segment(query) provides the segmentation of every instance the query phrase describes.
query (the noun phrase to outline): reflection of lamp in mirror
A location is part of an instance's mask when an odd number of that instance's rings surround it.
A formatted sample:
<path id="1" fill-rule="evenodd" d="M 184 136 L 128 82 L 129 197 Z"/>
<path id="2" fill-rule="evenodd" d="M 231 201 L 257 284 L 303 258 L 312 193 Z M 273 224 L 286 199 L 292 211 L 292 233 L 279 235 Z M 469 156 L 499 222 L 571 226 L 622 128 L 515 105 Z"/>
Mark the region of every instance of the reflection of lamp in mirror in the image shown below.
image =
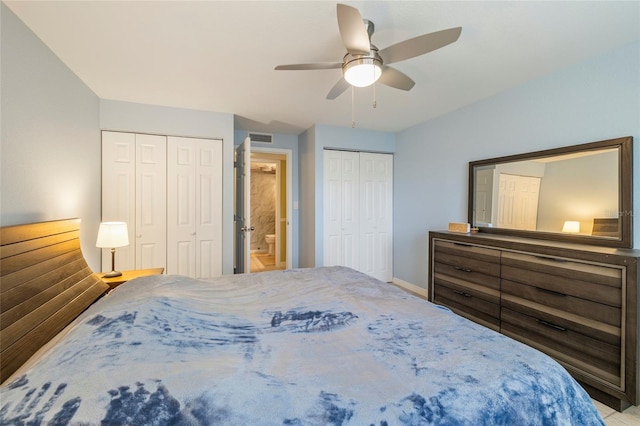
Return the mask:
<path id="1" fill-rule="evenodd" d="M 579 233 L 580 231 L 580 222 L 578 221 L 565 221 L 562 230 L 563 233 Z"/>
<path id="2" fill-rule="evenodd" d="M 96 246 L 102 248 L 111 248 L 111 271 L 102 276 L 108 278 L 122 276 L 121 272 L 115 270 L 115 248 L 129 245 L 128 232 L 126 222 L 102 222 L 100 225 L 97 239 Z"/>

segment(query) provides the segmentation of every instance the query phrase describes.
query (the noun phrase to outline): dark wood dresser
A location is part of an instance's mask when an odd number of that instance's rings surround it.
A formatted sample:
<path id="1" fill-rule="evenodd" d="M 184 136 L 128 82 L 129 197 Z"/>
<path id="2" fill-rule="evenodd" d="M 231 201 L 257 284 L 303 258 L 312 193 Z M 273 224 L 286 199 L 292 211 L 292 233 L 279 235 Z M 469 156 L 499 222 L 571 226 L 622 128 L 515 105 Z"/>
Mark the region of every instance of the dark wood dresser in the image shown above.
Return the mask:
<path id="1" fill-rule="evenodd" d="M 448 307 L 458 314 L 502 333 L 542 351 L 556 359 L 579 381 L 592 397 L 620 411 L 631 405 L 639 405 L 638 296 L 638 265 L 640 250 L 619 249 L 577 244 L 552 242 L 533 239 L 489 234 L 464 234 L 445 232 L 429 232 L 429 300 Z"/>

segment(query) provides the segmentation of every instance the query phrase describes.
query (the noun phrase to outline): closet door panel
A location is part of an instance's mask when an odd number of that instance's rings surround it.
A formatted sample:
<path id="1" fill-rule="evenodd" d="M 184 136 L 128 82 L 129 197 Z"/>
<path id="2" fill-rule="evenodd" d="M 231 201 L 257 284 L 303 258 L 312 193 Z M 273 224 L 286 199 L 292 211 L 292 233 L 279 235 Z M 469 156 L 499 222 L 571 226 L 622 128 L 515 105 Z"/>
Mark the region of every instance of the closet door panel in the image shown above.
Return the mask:
<path id="1" fill-rule="evenodd" d="M 174 256 L 170 263 L 172 271 L 167 274 L 175 274 L 195 277 L 195 247 L 192 241 L 178 241 L 173 244 L 174 249 L 170 256 Z"/>
<path id="2" fill-rule="evenodd" d="M 324 157 L 324 266 L 340 265 L 351 267 L 355 269 L 359 269 L 359 237 L 358 233 L 359 205 L 359 154 L 355 152 L 350 152 L 330 150 L 324 150 Z"/>
<path id="3" fill-rule="evenodd" d="M 221 275 L 222 271 L 222 141 L 191 138 L 168 137 L 168 174 L 169 178 L 168 195 L 169 202 L 167 235 L 169 244 L 168 250 L 169 262 L 168 271 L 189 271 L 187 272 L 175 272 L 198 278 L 207 278 Z"/>
<path id="4" fill-rule="evenodd" d="M 168 178 L 167 195 L 168 199 L 167 220 L 167 239 L 168 243 L 167 254 L 168 258 L 167 269 L 167 274 L 182 274 L 195 277 L 195 237 L 196 233 L 195 212 L 195 177 L 196 173 L 195 166 L 195 148 L 190 144 L 188 139 L 169 137 L 168 142 L 167 172 Z"/>
<path id="5" fill-rule="evenodd" d="M 136 164 L 135 134 L 105 131 L 102 134 L 102 221 L 122 221 L 128 224 L 130 246 L 121 247 L 116 250 L 116 265 L 119 270 L 135 269 L 135 248 L 132 244 L 135 240 L 135 198 Z M 111 256 L 110 249 L 102 249 L 102 270 L 110 270 L 111 262 Z"/>
<path id="6" fill-rule="evenodd" d="M 340 264 L 355 269 L 359 269 L 359 221 L 359 170 L 360 166 L 359 161 L 359 154 L 356 152 L 342 152 L 340 164 L 340 176 L 342 191 L 342 197 L 340 205 L 340 218 L 342 245 L 341 244 L 342 254 Z"/>
<path id="7" fill-rule="evenodd" d="M 196 219 L 197 227 L 196 238 L 198 273 L 198 278 L 208 278 L 222 275 L 222 150 L 222 143 L 218 140 L 197 140 L 198 147 L 196 193 Z"/>
<path id="8" fill-rule="evenodd" d="M 341 169 L 341 152 L 328 150 L 324 152 L 324 262 L 324 266 L 328 266 L 341 265 L 343 249 L 342 248 L 342 231 L 341 202 L 342 198 Z"/>
<path id="9" fill-rule="evenodd" d="M 359 227 L 358 218 L 359 206 L 357 202 L 358 190 L 358 184 L 357 177 L 354 177 L 351 167 L 353 167 L 352 160 L 348 159 L 346 162 L 349 166 L 348 174 L 343 172 L 342 189 L 341 229 L 342 247 L 341 265 L 347 266 L 355 269 L 359 269 L 359 238 L 358 233 Z"/>
<path id="10" fill-rule="evenodd" d="M 340 259 L 342 250 L 341 245 L 341 239 L 339 235 L 330 235 L 324 238 L 324 266 L 331 266 L 340 265 Z"/>
<path id="11" fill-rule="evenodd" d="M 361 190 L 360 203 L 361 208 L 360 221 L 360 236 L 361 240 L 360 251 L 361 271 L 387 282 L 392 281 L 392 208 L 393 156 L 388 154 L 366 153 L 360 153 L 360 186 Z"/>
<path id="12" fill-rule="evenodd" d="M 135 238 L 130 241 L 135 241 L 135 269 L 143 269 L 166 266 L 166 136 L 136 134 L 136 205 Z"/>

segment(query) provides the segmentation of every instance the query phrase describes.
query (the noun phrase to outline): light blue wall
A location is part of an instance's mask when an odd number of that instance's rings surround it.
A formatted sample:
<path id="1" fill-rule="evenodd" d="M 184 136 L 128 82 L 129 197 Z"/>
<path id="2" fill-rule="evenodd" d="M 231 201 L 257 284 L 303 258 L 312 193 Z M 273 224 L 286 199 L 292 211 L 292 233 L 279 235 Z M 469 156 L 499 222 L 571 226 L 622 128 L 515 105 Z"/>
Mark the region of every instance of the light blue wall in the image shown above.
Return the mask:
<path id="1" fill-rule="evenodd" d="M 81 219 L 81 244 L 84 256 L 92 270 L 100 270 L 100 251 L 95 246 L 100 217 L 100 163 L 99 98 L 70 70 L 2 3 L 0 7 L 1 60 L 0 79 L 1 102 L 0 171 L 0 226 L 76 217 Z"/>
<path id="2" fill-rule="evenodd" d="M 467 165 L 469 161 L 630 135 L 634 137 L 634 179 L 635 211 L 640 211 L 640 73 L 640 44 L 634 43 L 600 57 L 533 81 L 478 103 L 396 134 L 321 125 L 317 125 L 298 136 L 298 197 L 298 264 L 302 267 L 320 265 L 322 261 L 322 169 L 322 150 L 326 148 L 394 152 L 394 276 L 423 287 L 427 286 L 427 232 L 431 229 L 444 229 L 449 221 L 467 221 Z M 0 4 L 1 77 L 0 225 L 6 225 L 67 217 L 80 217 L 83 221 L 81 238 L 83 251 L 92 269 L 100 270 L 100 251 L 94 247 L 100 216 L 100 129 L 158 133 L 200 137 L 218 137 L 224 140 L 224 221 L 225 273 L 233 266 L 233 115 L 229 114 L 140 105 L 106 100 L 102 101 L 45 46 L 5 5 Z M 640 218 L 634 217 L 634 247 L 640 248 Z M 278 135 L 284 146 L 295 146 L 294 136 Z"/>
<path id="3" fill-rule="evenodd" d="M 233 127 L 234 119 L 232 114 L 148 105 L 110 100 L 100 100 L 100 126 L 102 130 L 109 130 L 177 136 L 222 139 L 223 143 L 223 215 L 222 266 L 224 275 L 233 273 L 234 259 L 234 224 L 233 220 L 234 184 L 233 164 L 234 158 L 233 137 Z"/>
<path id="4" fill-rule="evenodd" d="M 640 43 L 635 42 L 599 57 L 527 83 L 483 101 L 408 129 L 398 134 L 394 168 L 394 277 L 427 288 L 428 231 L 446 229 L 448 223 L 454 221 L 467 222 L 468 161 L 483 159 L 596 141 L 629 135 L 634 137 L 634 160 L 636 171 L 634 175 L 634 211 L 640 212 L 640 119 Z M 640 247 L 640 214 L 634 216 L 634 234 L 635 248 Z"/>
<path id="5" fill-rule="evenodd" d="M 395 152 L 395 134 L 355 128 L 351 128 L 323 125 L 316 125 L 300 136 L 301 166 L 301 188 L 305 188 L 300 200 L 305 200 L 300 212 L 305 216 L 305 225 L 300 242 L 301 250 L 305 253 L 300 255 L 305 262 L 300 266 L 309 267 L 323 265 L 323 217 L 324 202 L 323 171 L 324 149 L 336 149 L 373 152 L 391 153 Z"/>
<path id="6" fill-rule="evenodd" d="M 300 220 L 299 209 L 295 209 L 295 203 L 299 203 L 299 151 L 298 136 L 290 134 L 273 134 L 273 144 L 268 144 L 253 142 L 251 147 L 260 148 L 264 148 L 287 149 L 292 151 L 292 201 L 293 203 L 291 223 L 292 229 L 292 267 L 297 268 L 299 265 L 299 250 Z M 248 135 L 248 131 L 235 129 L 234 133 L 235 143 L 236 148 Z"/>

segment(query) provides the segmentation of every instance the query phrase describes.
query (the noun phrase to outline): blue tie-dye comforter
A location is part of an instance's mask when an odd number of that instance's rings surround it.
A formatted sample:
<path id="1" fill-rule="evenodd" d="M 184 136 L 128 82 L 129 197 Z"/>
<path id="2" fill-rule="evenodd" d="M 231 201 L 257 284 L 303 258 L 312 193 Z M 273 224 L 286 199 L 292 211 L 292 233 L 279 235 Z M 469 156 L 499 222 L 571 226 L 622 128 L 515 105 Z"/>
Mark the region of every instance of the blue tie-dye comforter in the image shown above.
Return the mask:
<path id="1" fill-rule="evenodd" d="M 604 425 L 588 395 L 555 361 L 537 351 L 425 301 L 347 268 L 334 267 L 222 277 L 208 282 L 175 276 L 142 277 L 121 286 L 87 310 L 61 341 L 34 366 L 0 388 L 0 424 L 209 425 L 518 425 Z"/>

